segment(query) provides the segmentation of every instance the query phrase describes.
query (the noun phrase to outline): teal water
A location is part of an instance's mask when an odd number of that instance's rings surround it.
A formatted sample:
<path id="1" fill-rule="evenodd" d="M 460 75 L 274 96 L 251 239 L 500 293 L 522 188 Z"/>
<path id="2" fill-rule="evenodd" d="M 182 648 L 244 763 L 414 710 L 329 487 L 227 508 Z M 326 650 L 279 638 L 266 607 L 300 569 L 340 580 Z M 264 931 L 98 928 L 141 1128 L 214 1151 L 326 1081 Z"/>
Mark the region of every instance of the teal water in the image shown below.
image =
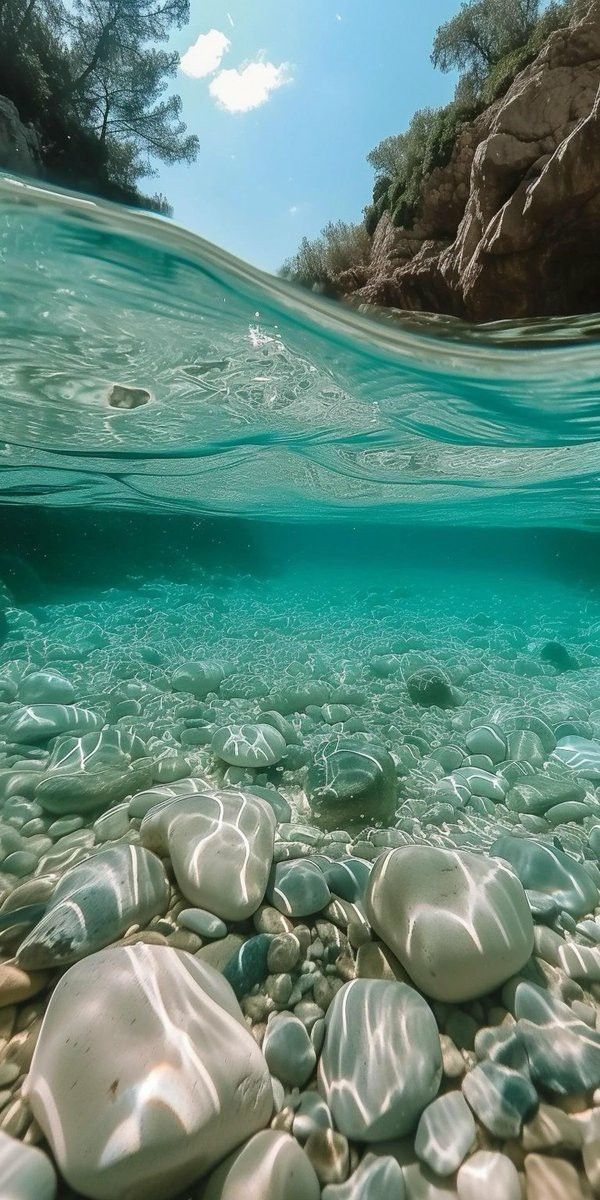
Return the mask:
<path id="1" fill-rule="evenodd" d="M 248 866 L 226 858 L 217 892 L 186 891 L 170 846 L 144 821 L 161 803 L 212 791 L 274 803 L 276 834 L 265 869 L 300 858 L 322 874 L 340 860 L 362 862 L 353 923 L 364 924 L 368 872 L 383 852 L 415 848 L 474 854 L 487 865 L 510 860 L 519 903 L 481 893 L 473 875 L 460 922 L 475 930 L 476 953 L 454 953 L 455 928 L 436 939 L 454 899 L 433 899 L 442 870 L 422 875 L 433 922 L 414 940 L 431 952 L 435 985 L 398 941 L 404 912 L 418 920 L 422 902 L 412 893 L 374 935 L 394 951 L 446 1037 L 466 1031 L 463 1072 L 474 1068 L 473 1035 L 515 1015 L 539 1033 L 506 1058 L 526 1099 L 519 1119 L 474 1103 L 479 1142 L 502 1156 L 493 1166 L 511 1198 L 548 1165 L 528 1164 L 519 1140 L 540 1099 L 573 1107 L 582 1127 L 600 1102 L 600 480 L 600 325 L 596 317 L 469 327 L 442 317 L 354 312 L 267 276 L 167 221 L 6 177 L 0 183 L 0 1015 L 4 1010 L 2 969 L 14 959 L 46 972 L 1 1027 L 0 1056 L 21 1064 L 0 1104 L 0 1129 L 41 1146 L 58 1171 L 58 1197 L 199 1200 L 215 1157 L 194 1158 L 205 1137 L 179 1034 L 197 1049 L 189 1011 L 139 943 L 127 942 L 136 977 L 129 990 L 110 961 L 98 977 L 85 976 L 93 953 L 139 935 L 215 964 L 214 945 L 177 921 L 191 903 L 225 920 L 231 943 L 219 967 L 235 985 L 246 1025 L 262 1047 L 268 1014 L 311 1001 L 329 1022 L 341 980 L 372 979 L 334 891 L 288 921 L 308 938 L 307 961 L 278 973 L 239 965 L 237 944 L 264 932 L 260 910 L 231 914 L 224 901 Z M 414 1127 L 438 1087 L 418 1107 L 409 1051 L 433 1055 L 424 1074 L 440 1082 L 434 1053 L 416 1038 L 411 1048 L 402 1027 L 381 1033 L 375 998 L 358 1049 L 352 1037 L 328 1060 L 342 1076 L 341 1093 L 365 1101 L 351 1120 L 318 1078 L 355 1167 L 377 1140 L 373 1129 L 405 1085 L 415 1111 L 384 1124 L 400 1173 L 383 1195 L 434 1196 L 430 1162 L 415 1150 Z M 114 882 L 117 914 L 86 879 L 75 896 L 83 914 L 76 937 L 47 933 L 57 882 L 124 844 L 160 853 L 170 907 L 142 907 L 141 888 Z M 224 1107 L 219 1158 L 269 1122 L 270 1106 L 242 1128 L 243 1098 Z M 59 1004 L 78 972 L 67 1068 Z M 541 1011 L 534 992 L 514 1007 L 516 972 L 563 1009 Z M 258 724 L 275 761 L 251 762 L 253 735 L 238 730 Z M 566 1164 L 583 1183 L 585 1164 L 573 1134 Z M 458 1161 L 437 1179 L 444 1195 L 456 1196 Z M 148 1082 L 174 1061 L 178 1089 Z M 29 1078 L 25 1031 L 41 1037 Z M 151 1163 L 167 1146 L 172 1177 Z M 271 922 L 288 912 L 270 890 Z M 393 1046 L 403 1046 L 397 1079 L 389 1065 Z M 481 1190 L 500 1197 L 479 1161 Z M 140 1030 L 133 1033 L 128 1004 L 135 993 Z M 461 1072 L 443 1078 L 442 1092 L 460 1088 Z M 321 1188 L 308 1172 L 305 1196 L 316 1200 Z M 436 678 L 433 697 L 422 690 L 423 672 Z M 233 726 L 234 758 L 220 753 Z M 518 863 L 506 839 L 516 840 L 527 861 Z M 119 1126 L 104 1097 L 118 1095 Z M 215 1063 L 202 1059 L 202 1072 L 217 1080 Z M 491 906 L 501 945 L 485 923 Z M 69 1088 L 88 1089 L 76 1107 Z M 212 1042 L 203 1026 L 200 1059 Z M 570 1027 L 563 1008 L 577 1000 Z M 314 1071 L 298 1087 L 317 1087 Z"/>

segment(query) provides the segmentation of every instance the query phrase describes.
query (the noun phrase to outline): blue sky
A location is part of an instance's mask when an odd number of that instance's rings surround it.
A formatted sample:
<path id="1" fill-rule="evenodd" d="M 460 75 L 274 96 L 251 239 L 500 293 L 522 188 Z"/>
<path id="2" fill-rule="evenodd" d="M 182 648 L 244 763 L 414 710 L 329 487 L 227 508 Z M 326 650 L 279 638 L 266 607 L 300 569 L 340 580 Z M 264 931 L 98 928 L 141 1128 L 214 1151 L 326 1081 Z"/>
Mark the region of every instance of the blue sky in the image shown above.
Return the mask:
<path id="1" fill-rule="evenodd" d="M 148 189 L 166 193 L 174 208 L 175 219 L 237 255 L 268 270 L 276 270 L 304 235 L 314 236 L 330 218 L 357 221 L 370 198 L 373 176 L 365 156 L 382 137 L 401 131 L 419 106 L 444 104 L 451 96 L 455 80 L 434 70 L 428 58 L 436 27 L 458 11 L 458 0 L 292 0 L 191 0 L 191 23 L 170 42 L 184 59 L 175 84 L 183 100 L 183 116 L 190 130 L 200 135 L 201 149 L 194 165 L 160 166 L 157 178 L 148 181 Z"/>

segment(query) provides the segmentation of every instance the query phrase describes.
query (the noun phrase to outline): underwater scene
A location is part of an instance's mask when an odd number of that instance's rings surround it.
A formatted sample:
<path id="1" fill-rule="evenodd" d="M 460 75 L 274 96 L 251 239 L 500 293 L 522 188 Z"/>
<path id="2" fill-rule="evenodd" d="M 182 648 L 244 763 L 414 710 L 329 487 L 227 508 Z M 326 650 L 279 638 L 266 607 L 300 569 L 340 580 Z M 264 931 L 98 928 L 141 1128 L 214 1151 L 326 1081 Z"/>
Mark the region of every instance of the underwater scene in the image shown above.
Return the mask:
<path id="1" fill-rule="evenodd" d="M 6 175 L 0 194 L 0 1200 L 582 1200 L 600 1194 L 600 359 L 598 320 L 594 315 L 470 325 L 446 316 L 368 315 L 263 273 L 161 218 Z"/>

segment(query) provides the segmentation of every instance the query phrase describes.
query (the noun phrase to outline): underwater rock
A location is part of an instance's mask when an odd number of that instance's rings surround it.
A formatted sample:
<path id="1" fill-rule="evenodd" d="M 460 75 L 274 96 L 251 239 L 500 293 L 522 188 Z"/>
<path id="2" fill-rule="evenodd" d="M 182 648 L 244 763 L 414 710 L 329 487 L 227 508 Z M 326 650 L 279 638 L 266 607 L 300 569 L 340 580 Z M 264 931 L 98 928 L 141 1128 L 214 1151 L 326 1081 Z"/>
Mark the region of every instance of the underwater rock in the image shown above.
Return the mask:
<path id="1" fill-rule="evenodd" d="M 211 749 L 214 755 L 228 764 L 245 768 L 262 769 L 272 766 L 279 762 L 286 752 L 286 742 L 282 735 L 269 724 L 245 724 L 243 725 L 230 725 L 216 730 L 211 742 Z"/>
<path id="2" fill-rule="evenodd" d="M 128 796 L 151 784 L 153 775 L 151 763 L 147 759 L 136 761 L 147 753 L 140 738 L 117 729 L 106 729 L 96 733 L 89 733 L 77 738 L 60 738 L 55 744 L 43 775 L 35 790 L 35 798 L 45 811 L 57 814 L 85 813 L 113 805 Z"/>
<path id="3" fill-rule="evenodd" d="M 415 1151 L 421 1161 L 437 1174 L 443 1176 L 452 1174 L 459 1167 L 475 1141 L 476 1127 L 472 1114 L 461 1092 L 450 1092 L 435 1099 L 425 1108 L 419 1120 L 415 1138 Z"/>
<path id="4" fill-rule="evenodd" d="M 592 911 L 598 902 L 598 890 L 590 876 L 582 866 L 568 855 L 554 846 L 546 845 L 531 838 L 503 835 L 493 843 L 490 849 L 490 855 L 508 862 L 526 889 L 549 896 L 559 909 L 575 917 L 583 916 Z"/>
<path id="5" fill-rule="evenodd" d="M 273 1130 L 266 1130 L 256 1134 L 240 1149 L 223 1161 L 209 1177 L 202 1192 L 202 1200 L 314 1200 L 320 1200 L 320 1183 L 307 1156 L 295 1139 L 286 1133 Z"/>
<path id="6" fill-rule="evenodd" d="M 497 1151 L 478 1150 L 460 1167 L 456 1182 L 458 1196 L 459 1200 L 500 1200 L 522 1200 L 522 1192 L 518 1172 L 511 1159 L 506 1155 Z"/>
<path id="7" fill-rule="evenodd" d="M 412 673 L 406 680 L 406 685 L 409 696 L 413 703 L 422 707 L 438 707 L 444 709 L 455 707 L 457 702 L 449 680 L 443 672 L 434 668 L 423 668 Z"/>
<path id="8" fill-rule="evenodd" d="M 80 734 L 101 729 L 103 724 L 103 718 L 92 711 L 72 705 L 44 704 L 36 704 L 20 708 L 0 718 L 0 736 L 11 742 L 19 744 L 41 744 L 58 735 L 67 733 Z"/>
<path id="9" fill-rule="evenodd" d="M 518 982 L 514 991 L 513 1011 L 517 1021 L 516 1032 L 526 1051 L 532 1079 L 544 1088 L 562 1095 L 575 1094 L 596 1088 L 600 1085 L 600 1033 L 586 1024 L 564 1003 L 536 984 L 524 980 Z"/>
<path id="10" fill-rule="evenodd" d="M 225 920 L 243 920 L 254 913 L 263 899 L 272 863 L 276 822 L 273 809 L 258 797 L 243 792 L 208 791 L 169 801 L 150 811 L 143 819 L 140 831 L 142 843 L 163 857 L 170 856 L 178 884 L 185 898 L 193 905 L 206 910 Z"/>
<path id="11" fill-rule="evenodd" d="M 129 1200 L 169 1200 L 201 1177 L 234 1148 L 268 1123 L 273 1103 L 270 1078 L 265 1059 L 245 1025 L 236 999 L 222 976 L 189 954 L 166 947 L 139 944 L 103 950 L 70 968 L 57 984 L 45 1015 L 25 1088 L 29 1106 L 49 1142 L 59 1169 L 72 1188 L 95 1200 L 109 1200 L 126 1195 Z"/>
<path id="12" fill-rule="evenodd" d="M 334 1185 L 327 1185 L 323 1190 L 321 1200 L 380 1200 L 384 1197 L 396 1200 L 404 1200 L 406 1194 L 402 1170 L 399 1164 L 393 1156 L 367 1153 L 362 1158 L 358 1167 L 345 1183 Z"/>
<path id="13" fill-rule="evenodd" d="M 508 869 L 481 855 L 423 845 L 402 847 L 381 856 L 376 863 L 370 877 L 365 896 L 365 912 L 373 928 L 395 955 L 416 985 L 427 995 L 439 1000 L 457 1002 L 472 999 L 491 991 L 520 969 L 530 956 L 533 948 L 533 921 L 523 888 L 516 877 Z"/>
<path id="14" fill-rule="evenodd" d="M 494 1061 L 486 1061 L 479 1064 L 467 1073 L 462 1084 L 463 1093 L 479 1120 L 492 1135 L 501 1139 L 516 1138 L 520 1135 L 523 1123 L 533 1115 L 539 1104 L 537 1092 L 526 1075 Z"/>
<path id="15" fill-rule="evenodd" d="M 314 818 L 324 827 L 333 828 L 360 821 L 386 822 L 393 818 L 396 800 L 396 773 L 393 759 L 382 745 L 341 737 L 337 737 L 321 747 L 308 771 L 307 786 Z"/>
<path id="16" fill-rule="evenodd" d="M 590 781 L 596 783 L 600 782 L 600 742 L 598 742 L 575 736 L 570 736 L 559 740 L 552 754 L 551 758 L 566 765 L 577 774 Z"/>
<path id="17" fill-rule="evenodd" d="M 268 953 L 272 940 L 270 935 L 261 933 L 243 942 L 227 960 L 222 969 L 222 973 L 229 983 L 238 999 L 250 994 L 254 988 L 263 984 L 269 972 L 268 963 Z"/>
<path id="18" fill-rule="evenodd" d="M 150 392 L 143 388 L 126 385 L 117 384 L 113 384 L 108 394 L 108 404 L 114 408 L 126 410 L 131 410 L 144 405 L 150 402 L 151 396 Z"/>
<path id="19" fill-rule="evenodd" d="M 162 864 L 154 854 L 139 846 L 122 844 L 111 846 L 67 871 L 59 881 L 42 918 L 19 946 L 16 961 L 21 967 L 37 969 L 71 963 L 91 954 L 118 939 L 133 924 L 145 925 L 151 918 L 166 913 L 170 890 Z"/>
<path id="20" fill-rule="evenodd" d="M 43 670 L 34 671 L 24 677 L 19 685 L 18 692 L 20 702 L 25 705 L 32 704 L 52 703 L 59 704 L 72 704 L 76 698 L 75 690 L 71 682 L 64 677 L 59 671 L 47 668 Z"/>
<path id="21" fill-rule="evenodd" d="M 542 816 L 550 809 L 562 803 L 583 801 L 586 789 L 575 779 L 557 779 L 546 775 L 536 774 L 528 777 L 522 782 L 514 784 L 508 791 L 506 802 L 509 809 L 519 813 L 529 813 Z"/>
<path id="22" fill-rule="evenodd" d="M 323 874 L 319 867 L 309 861 L 293 860 L 280 862 L 274 866 L 266 891 L 266 898 L 275 908 L 286 916 L 301 917 L 322 911 L 331 899 L 330 891 Z"/>
<path id="23" fill-rule="evenodd" d="M 297 1017 L 287 1013 L 273 1014 L 268 1022 L 262 1047 L 270 1072 L 285 1085 L 289 1087 L 302 1087 L 310 1078 L 316 1066 L 316 1054 L 308 1032 L 302 1022 Z"/>
<path id="24" fill-rule="evenodd" d="M 357 980 L 345 983 L 335 996 L 326 1016 L 326 1032 L 318 1072 L 318 1086 L 331 1111 L 337 1129 L 349 1138 L 367 1142 L 381 1141 L 405 1135 L 414 1128 L 423 1110 L 437 1093 L 442 1073 L 441 1051 L 436 1021 L 428 1005 L 416 991 L 402 983 L 377 980 Z"/>
<path id="25" fill-rule="evenodd" d="M 225 676 L 225 671 L 220 663 L 211 662 L 207 661 L 188 662 L 180 665 L 173 673 L 171 683 L 174 691 L 188 692 L 198 699 L 203 701 L 210 693 L 217 692 Z"/>
<path id="26" fill-rule="evenodd" d="M 559 672 L 579 669 L 576 661 L 562 644 L 554 641 L 546 643 L 542 648 L 540 652 L 540 657 L 542 661 L 547 662 Z"/>
<path id="27" fill-rule="evenodd" d="M 55 1172 L 49 1158 L 37 1147 L 26 1145 L 22 1142 L 0 1130 L 0 1176 L 3 1199 L 8 1200 L 55 1200 L 57 1183 Z"/>

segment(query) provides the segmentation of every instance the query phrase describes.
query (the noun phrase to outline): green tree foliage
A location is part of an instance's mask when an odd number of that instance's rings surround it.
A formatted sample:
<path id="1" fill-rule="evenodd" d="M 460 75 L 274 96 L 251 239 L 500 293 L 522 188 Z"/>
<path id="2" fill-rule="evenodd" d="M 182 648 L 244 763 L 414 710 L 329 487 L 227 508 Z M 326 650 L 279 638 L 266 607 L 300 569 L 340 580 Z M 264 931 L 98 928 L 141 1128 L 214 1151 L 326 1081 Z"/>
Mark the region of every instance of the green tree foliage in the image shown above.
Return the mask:
<path id="1" fill-rule="evenodd" d="M 328 223 L 316 239 L 303 238 L 297 253 L 283 264 L 280 274 L 306 287 L 316 287 L 328 293 L 336 292 L 336 281 L 341 273 L 350 269 L 359 269 L 367 265 L 370 255 L 370 239 L 364 224 L 350 224 L 340 221 Z"/>
<path id="2" fill-rule="evenodd" d="M 463 4 L 455 17 L 439 27 L 436 33 L 431 54 L 432 64 L 444 71 L 457 70 L 462 74 L 468 73 L 475 81 L 482 81 L 490 69 L 506 55 L 528 41 L 539 18 L 540 0 L 472 0 Z"/>
<path id="3" fill-rule="evenodd" d="M 181 118 L 181 99 L 169 91 L 169 83 L 177 70 L 178 56 L 155 46 L 167 38 L 173 26 L 180 27 L 189 19 L 189 0 L 23 0 L 0 0 L 0 89 L 15 102 L 23 118 L 33 122 L 41 136 L 46 164 L 55 180 L 133 203 L 144 203 L 163 213 L 169 210 L 164 197 L 142 197 L 137 190 L 138 180 L 154 173 L 153 160 L 168 162 L 191 161 L 198 151 L 198 138 L 187 133 Z"/>

